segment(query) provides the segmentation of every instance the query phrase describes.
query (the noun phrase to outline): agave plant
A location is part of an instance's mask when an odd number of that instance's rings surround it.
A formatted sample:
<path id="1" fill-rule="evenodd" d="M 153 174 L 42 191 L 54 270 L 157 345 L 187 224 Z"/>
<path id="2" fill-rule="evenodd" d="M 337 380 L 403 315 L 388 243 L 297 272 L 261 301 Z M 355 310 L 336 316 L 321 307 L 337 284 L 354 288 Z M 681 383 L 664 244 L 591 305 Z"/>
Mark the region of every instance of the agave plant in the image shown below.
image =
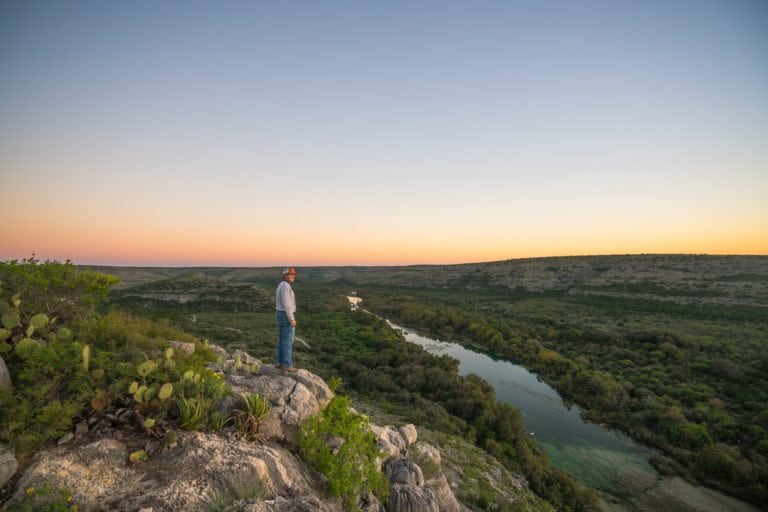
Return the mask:
<path id="1" fill-rule="evenodd" d="M 264 435 L 260 433 L 260 430 L 263 419 L 270 413 L 271 407 L 268 399 L 262 395 L 256 393 L 252 394 L 241 394 L 241 408 L 234 411 L 232 417 L 236 428 L 239 434 L 246 439 L 263 443 L 266 439 Z"/>
<path id="2" fill-rule="evenodd" d="M 206 425 L 208 421 L 208 417 L 211 406 L 211 401 L 201 396 L 189 398 L 182 397 L 177 398 L 176 402 L 180 412 L 179 427 L 185 430 L 202 430 Z"/>

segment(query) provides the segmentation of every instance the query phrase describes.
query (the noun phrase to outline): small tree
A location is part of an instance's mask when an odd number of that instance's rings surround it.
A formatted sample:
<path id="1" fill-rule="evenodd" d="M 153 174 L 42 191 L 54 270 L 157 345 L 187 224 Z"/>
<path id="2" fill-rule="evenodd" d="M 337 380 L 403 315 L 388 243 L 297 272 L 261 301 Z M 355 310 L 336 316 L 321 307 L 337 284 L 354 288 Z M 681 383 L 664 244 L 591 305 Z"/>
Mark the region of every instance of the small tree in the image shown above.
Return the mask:
<path id="1" fill-rule="evenodd" d="M 57 317 L 60 322 L 68 323 L 73 320 L 81 320 L 89 316 L 107 296 L 110 287 L 118 283 L 118 279 L 113 276 L 93 271 L 77 269 L 71 261 L 64 262 L 50 261 L 41 262 L 33 257 L 24 260 L 0 262 L 0 287 L 8 294 L 20 294 L 23 298 L 22 315 L 45 313 L 51 318 Z"/>

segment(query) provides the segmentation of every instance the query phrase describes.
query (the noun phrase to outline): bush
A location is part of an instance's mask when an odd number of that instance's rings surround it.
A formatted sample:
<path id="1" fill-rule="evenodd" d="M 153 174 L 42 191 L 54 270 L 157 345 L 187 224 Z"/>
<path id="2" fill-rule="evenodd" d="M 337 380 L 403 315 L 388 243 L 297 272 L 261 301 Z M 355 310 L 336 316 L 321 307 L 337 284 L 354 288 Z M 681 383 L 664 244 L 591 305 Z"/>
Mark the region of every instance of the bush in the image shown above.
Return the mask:
<path id="1" fill-rule="evenodd" d="M 73 416 L 85 408 L 93 395 L 92 379 L 83 369 L 81 361 L 82 350 L 77 344 L 56 342 L 34 347 L 25 360 L 10 359 L 8 363 L 14 386 L 0 390 L 0 439 L 10 443 L 22 453 L 63 435 L 71 428 Z"/>
<path id="2" fill-rule="evenodd" d="M 33 257 L 20 261 L 16 260 L 0 262 L 0 288 L 5 292 L 19 293 L 24 297 L 23 313 L 30 314 L 43 312 L 65 323 L 86 318 L 91 315 L 106 298 L 110 288 L 119 282 L 116 277 L 93 271 L 76 269 L 71 261 L 64 262 L 50 261 L 41 262 Z"/>
<path id="3" fill-rule="evenodd" d="M 370 429 L 368 418 L 350 411 L 350 399 L 337 395 L 330 402 L 324 411 L 301 424 L 299 439 L 299 445 L 305 460 L 328 478 L 331 493 L 342 498 L 346 508 L 356 510 L 358 498 L 365 492 L 371 491 L 383 500 L 388 492 L 386 477 L 377 469 L 376 460 L 380 454 L 373 433 Z M 329 446 L 329 440 L 339 440 L 340 444 L 337 448 Z"/>
<path id="4" fill-rule="evenodd" d="M 0 334 L 0 350 L 7 364 L 13 386 L 0 389 L 0 440 L 14 447 L 20 462 L 46 444 L 71 430 L 74 418 L 90 408 L 101 411 L 115 404 L 122 406 L 131 404 L 147 430 L 152 429 L 158 420 L 163 420 L 174 402 L 171 398 L 183 394 L 203 397 L 208 401 L 222 398 L 228 391 L 220 376 L 206 368 L 206 363 L 214 358 L 211 350 L 194 338 L 168 323 L 138 319 L 118 312 L 73 321 L 71 330 L 64 326 L 56 318 L 27 307 L 28 297 L 6 287 L 0 290 L 1 321 Z M 61 311 L 61 290 L 87 290 L 80 296 L 81 304 L 74 300 L 76 293 L 71 293 L 66 303 L 68 311 L 84 313 L 90 306 L 100 281 L 93 272 L 87 278 L 70 268 L 71 264 L 29 262 L 0 263 L 0 277 L 35 297 L 39 304 L 53 304 L 45 311 Z M 176 353 L 166 345 L 170 339 L 196 343 L 194 354 Z M 52 285 L 51 295 L 46 298 L 40 286 Z M 63 281 L 67 275 L 74 283 Z"/>

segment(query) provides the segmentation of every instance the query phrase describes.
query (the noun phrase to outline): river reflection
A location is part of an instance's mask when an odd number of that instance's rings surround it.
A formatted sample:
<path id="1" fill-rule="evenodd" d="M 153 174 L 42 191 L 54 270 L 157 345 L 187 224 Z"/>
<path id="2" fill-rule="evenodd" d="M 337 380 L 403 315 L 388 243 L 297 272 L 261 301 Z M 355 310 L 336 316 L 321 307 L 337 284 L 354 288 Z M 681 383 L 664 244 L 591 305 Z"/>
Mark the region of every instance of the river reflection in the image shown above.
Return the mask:
<path id="1" fill-rule="evenodd" d="M 614 512 L 638 511 L 721 512 L 759 512 L 757 508 L 713 490 L 692 485 L 678 477 L 662 477 L 647 461 L 652 451 L 619 432 L 583 421 L 576 406 L 566 407 L 558 393 L 534 374 L 522 367 L 506 361 L 496 360 L 485 354 L 469 350 L 458 344 L 431 339 L 387 321 L 393 328 L 402 332 L 406 340 L 419 345 L 432 354 L 439 355 L 445 354 L 459 361 L 460 375 L 475 373 L 494 387 L 498 401 L 512 405 L 520 410 L 529 434 L 536 438 L 551 460 L 554 466 L 570 474 L 588 486 L 602 492 L 601 509 Z M 356 309 L 363 300 L 358 297 L 349 297 L 351 306 Z"/>

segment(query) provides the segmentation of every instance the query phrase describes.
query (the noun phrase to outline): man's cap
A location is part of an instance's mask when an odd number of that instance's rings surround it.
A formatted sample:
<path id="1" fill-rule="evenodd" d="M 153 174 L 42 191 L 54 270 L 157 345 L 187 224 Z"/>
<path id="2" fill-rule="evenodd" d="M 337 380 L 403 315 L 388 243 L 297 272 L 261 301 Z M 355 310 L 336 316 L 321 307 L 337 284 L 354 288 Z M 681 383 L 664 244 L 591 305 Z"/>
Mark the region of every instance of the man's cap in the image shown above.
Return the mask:
<path id="1" fill-rule="evenodd" d="M 282 275 L 291 274 L 296 274 L 296 271 L 294 267 L 288 267 L 283 270 Z"/>

